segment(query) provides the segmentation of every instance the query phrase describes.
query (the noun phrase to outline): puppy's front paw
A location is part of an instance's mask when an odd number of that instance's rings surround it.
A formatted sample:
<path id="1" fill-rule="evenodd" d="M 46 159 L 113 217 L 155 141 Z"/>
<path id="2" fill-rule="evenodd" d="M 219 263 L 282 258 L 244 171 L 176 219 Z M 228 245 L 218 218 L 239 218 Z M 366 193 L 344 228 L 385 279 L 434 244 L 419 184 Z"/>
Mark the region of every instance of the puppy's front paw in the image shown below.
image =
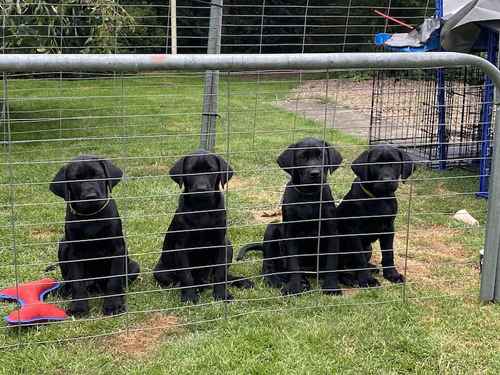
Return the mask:
<path id="1" fill-rule="evenodd" d="M 89 305 L 87 300 L 83 300 L 79 301 L 73 301 L 67 311 L 68 314 L 74 316 L 84 316 L 88 314 L 89 312 Z"/>
<path id="2" fill-rule="evenodd" d="M 358 275 L 358 283 L 359 287 L 363 288 L 376 287 L 380 286 L 380 284 L 378 280 L 372 276 L 370 272 L 365 272 L 365 273 Z"/>
<path id="3" fill-rule="evenodd" d="M 255 286 L 254 282 L 248 279 L 243 279 L 239 281 L 239 284 L 241 288 L 248 289 L 254 288 Z"/>
<path id="4" fill-rule="evenodd" d="M 264 278 L 267 285 L 272 288 L 277 288 L 282 287 L 283 283 L 282 279 L 277 275 L 268 275 L 270 276 L 265 276 Z"/>
<path id="5" fill-rule="evenodd" d="M 199 294 L 196 289 L 192 288 L 187 288 L 189 289 L 183 289 L 181 293 L 181 302 L 186 303 L 191 303 L 195 304 L 198 303 L 199 299 Z"/>
<path id="6" fill-rule="evenodd" d="M 218 294 L 214 293 L 213 296 L 214 300 L 223 300 L 230 301 L 234 299 L 234 297 L 228 292 L 224 293 L 226 294 L 222 293 L 223 294 L 217 293 Z"/>
<path id="7" fill-rule="evenodd" d="M 107 297 L 104 299 L 103 310 L 102 310 L 104 315 L 115 315 L 123 313 L 126 311 L 126 307 L 125 300 L 123 296 L 115 296 L 111 297 Z"/>
<path id="8" fill-rule="evenodd" d="M 356 279 L 351 272 L 341 272 L 339 275 L 339 282 L 344 285 L 348 287 L 355 287 L 359 284 L 358 283 Z"/>
<path id="9" fill-rule="evenodd" d="M 383 277 L 389 281 L 393 283 L 404 283 L 405 279 L 403 275 L 398 272 L 395 268 L 387 268 L 389 269 L 384 269 L 383 273 Z"/>
<path id="10" fill-rule="evenodd" d="M 322 291 L 324 294 L 333 295 L 342 295 L 342 291 L 339 287 L 337 283 L 330 282 L 332 283 L 326 283 L 322 285 Z"/>
<path id="11" fill-rule="evenodd" d="M 214 286 L 213 295 L 214 300 L 233 300 L 234 298 L 224 286 L 219 285 L 215 287 Z"/>
<path id="12" fill-rule="evenodd" d="M 301 293 L 307 291 L 307 285 L 301 282 L 295 282 L 291 283 L 287 283 L 281 290 L 282 295 L 292 295 Z"/>

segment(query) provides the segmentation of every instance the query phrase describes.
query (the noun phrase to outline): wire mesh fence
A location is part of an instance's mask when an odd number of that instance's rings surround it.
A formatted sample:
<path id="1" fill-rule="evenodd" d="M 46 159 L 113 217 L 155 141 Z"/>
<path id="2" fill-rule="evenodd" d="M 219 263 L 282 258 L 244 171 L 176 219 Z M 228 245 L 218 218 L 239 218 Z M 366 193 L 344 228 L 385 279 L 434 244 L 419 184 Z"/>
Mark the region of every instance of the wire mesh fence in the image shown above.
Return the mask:
<path id="1" fill-rule="evenodd" d="M 333 199 L 321 196 L 319 206 L 340 202 L 356 181 L 352 166 L 369 145 L 370 116 L 373 81 L 366 74 L 328 70 L 282 71 L 231 71 L 220 74 L 218 122 L 214 152 L 226 161 L 234 172 L 223 188 L 223 205 L 208 208 L 201 203 L 195 211 L 205 217 L 201 227 L 175 229 L 168 226 L 178 213 L 179 197 L 185 201 L 188 197 L 170 175 L 175 162 L 199 148 L 204 80 L 203 72 L 103 73 L 11 73 L 3 81 L 3 102 L 8 104 L 9 116 L 2 121 L 7 142 L 2 148 L 0 289 L 49 275 L 67 284 L 58 267 L 45 273 L 47 267 L 57 262 L 60 243 L 96 243 L 96 255 L 86 255 L 86 261 L 124 258 L 97 250 L 102 235 L 86 232 L 90 224 L 99 226 L 100 220 L 82 215 L 70 221 L 80 224 L 83 238 L 68 240 L 67 203 L 48 189 L 60 169 L 78 155 L 97 155 L 99 161 L 107 160 L 124 172 L 122 180 L 108 192 L 116 204 L 129 257 L 140 265 L 140 272 L 132 272 L 130 263 L 123 266 L 125 273 L 138 273 L 137 279 L 125 282 L 126 312 L 111 316 L 103 314 L 104 294 L 117 295 L 106 291 L 76 299 L 88 300 L 90 311 L 86 316 L 57 322 L 32 330 L 2 326 L 2 349 L 19 345 L 99 337 L 108 334 L 155 328 L 138 325 L 145 317 L 157 312 L 177 318 L 174 324 L 196 326 L 261 311 L 284 311 L 346 305 L 398 303 L 406 299 L 440 299 L 476 295 L 478 287 L 478 251 L 481 246 L 486 215 L 486 202 L 475 199 L 478 172 L 472 170 L 454 169 L 443 172 L 420 168 L 396 192 L 399 208 L 394 229 L 368 226 L 360 236 L 394 235 L 395 266 L 406 279 L 406 283 L 393 283 L 384 279 L 386 266 L 381 266 L 381 254 L 392 251 L 392 247 L 374 245 L 372 262 L 378 267 L 381 287 L 355 288 L 340 282 L 344 297 L 334 297 L 322 293 L 321 271 L 314 267 L 304 270 L 308 281 L 301 285 L 300 298 L 282 294 L 279 288 L 269 288 L 261 275 L 262 256 L 257 252 L 237 261 L 226 254 L 216 265 L 232 263 L 230 271 L 255 283 L 255 288 L 239 289 L 230 284 L 226 270 L 222 281 L 201 277 L 195 281 L 203 287 L 197 304 L 183 303 L 180 296 L 187 287 L 181 283 L 162 287 L 154 276 L 166 232 L 175 232 L 179 237 L 189 239 L 188 246 L 166 249 L 173 252 L 208 252 L 218 245 L 208 245 L 203 241 L 204 229 L 213 231 L 218 212 L 227 212 L 227 221 L 214 229 L 226 231 L 235 253 L 244 245 L 262 241 L 267 224 L 282 222 L 306 227 L 311 221 L 325 227 L 341 221 L 318 212 L 316 217 L 286 218 L 281 213 L 293 204 L 282 199 L 289 176 L 277 163 L 278 156 L 291 145 L 309 136 L 326 141 L 343 156 L 344 162 L 327 177 Z M 450 216 L 464 207 L 482 224 L 471 227 L 453 221 Z M 325 233 L 320 229 L 315 233 L 298 235 L 298 240 L 312 239 L 318 243 L 329 238 L 343 239 L 344 233 Z M 227 287 L 234 300 L 227 304 L 228 296 L 215 301 L 211 292 L 214 283 Z M 109 196 L 87 199 L 69 199 L 77 213 L 79 203 L 98 202 L 94 207 L 101 208 L 109 201 Z M 53 294 L 47 300 L 70 309 L 75 296 Z M 346 217 L 357 220 L 375 218 L 382 221 L 388 214 L 368 209 L 366 216 Z M 78 182 L 109 180 L 109 176 L 72 176 Z M 364 197 L 346 198 L 355 203 L 385 200 L 367 193 Z M 407 90 L 417 90 L 425 81 L 425 74 L 415 72 L 415 85 Z M 1 304 L 0 313 L 6 316 L 16 304 Z M 291 184 L 300 191 L 319 182 Z M 316 263 L 324 255 L 317 248 L 310 256 Z M 312 148 L 322 150 L 322 165 L 333 166 L 324 157 L 325 145 Z M 180 174 L 193 176 L 208 174 L 203 169 Z M 188 264 L 188 269 L 207 269 L 206 264 Z M 175 264 L 170 270 L 183 271 L 186 266 Z M 430 161 L 424 158 L 414 162 L 418 166 Z M 382 164 L 392 163 L 400 167 L 403 161 L 386 161 Z M 73 259 L 63 260 L 62 264 L 79 263 Z M 287 270 L 275 270 L 275 274 L 288 275 Z M 277 259 L 289 259 L 290 255 L 278 254 Z M 295 146 L 299 150 L 312 151 L 310 147 Z M 105 271 L 98 279 L 111 279 Z M 339 253 L 354 250 L 340 246 Z M 425 146 L 426 140 L 417 140 L 416 145 Z M 280 241 L 284 247 L 290 238 Z"/>
<path id="2" fill-rule="evenodd" d="M 415 79 L 412 71 L 402 72 L 395 77 L 391 72 L 378 72 L 374 78 L 373 113 L 372 111 L 370 142 L 374 144 L 381 143 L 391 143 L 409 150 L 418 157 L 436 161 L 440 159 L 439 149 L 441 141 L 438 137 L 439 119 L 439 107 L 436 100 L 438 89 L 435 70 L 418 71 L 422 76 Z M 485 104 L 491 105 L 490 99 L 484 99 L 484 75 L 478 68 L 464 68 L 460 69 L 447 69 L 445 73 L 445 94 L 446 99 L 445 108 L 446 128 L 445 141 L 447 149 L 447 160 L 451 165 L 456 158 L 455 164 L 478 167 L 484 138 L 482 134 L 483 128 L 482 110 Z M 490 138 L 493 134 L 487 134 L 486 139 Z"/>
<path id="3" fill-rule="evenodd" d="M 410 3 L 400 0 L 345 0 L 334 2 L 319 0 L 301 0 L 287 1 L 275 0 L 243 1 L 223 1 L 222 35 L 221 39 L 222 53 L 284 53 L 373 51 L 373 36 L 378 32 L 402 32 L 408 29 L 386 19 L 373 11 L 402 19 L 405 23 L 415 27 L 434 13 L 434 1 L 422 0 Z M 104 0 L 92 1 L 53 1 L 32 0 L 28 1 L 6 1 L 1 4 L 2 16 L 2 46 L 5 53 L 87 52 L 124 53 L 170 53 L 172 45 L 170 1 Z M 179 0 L 176 4 L 176 37 L 178 53 L 206 53 L 210 23 L 210 7 L 215 6 L 211 1 Z"/>

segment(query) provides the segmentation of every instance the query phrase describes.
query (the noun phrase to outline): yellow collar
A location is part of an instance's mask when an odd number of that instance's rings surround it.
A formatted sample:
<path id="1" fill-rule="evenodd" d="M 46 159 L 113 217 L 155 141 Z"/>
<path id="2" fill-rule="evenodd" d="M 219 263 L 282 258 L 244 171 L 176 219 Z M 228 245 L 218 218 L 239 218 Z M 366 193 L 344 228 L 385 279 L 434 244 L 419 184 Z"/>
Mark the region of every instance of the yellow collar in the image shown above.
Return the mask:
<path id="1" fill-rule="evenodd" d="M 367 189 L 361 184 L 360 185 L 361 189 L 371 198 L 376 198 L 374 194 Z"/>
<path id="2" fill-rule="evenodd" d="M 99 213 L 105 209 L 109 204 L 111 199 L 111 190 L 107 184 L 107 194 L 106 203 L 101 207 L 97 210 L 91 213 L 82 213 L 75 210 L 71 203 L 68 203 L 70 209 L 72 213 L 78 216 L 82 216 L 87 217 L 95 215 Z M 69 195 L 70 200 L 71 202 L 71 198 Z"/>

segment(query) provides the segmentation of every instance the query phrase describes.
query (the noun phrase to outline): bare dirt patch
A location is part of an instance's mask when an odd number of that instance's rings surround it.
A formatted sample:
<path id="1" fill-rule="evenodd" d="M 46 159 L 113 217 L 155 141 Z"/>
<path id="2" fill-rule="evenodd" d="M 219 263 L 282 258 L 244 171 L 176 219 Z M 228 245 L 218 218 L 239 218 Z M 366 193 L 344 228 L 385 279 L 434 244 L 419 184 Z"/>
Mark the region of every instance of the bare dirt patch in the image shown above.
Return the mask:
<path id="1" fill-rule="evenodd" d="M 273 210 L 256 210 L 252 211 L 252 215 L 255 221 L 259 223 L 263 223 L 267 224 L 271 223 L 280 222 L 282 221 L 282 215 L 281 210 L 279 207 Z"/>
<path id="2" fill-rule="evenodd" d="M 29 236 L 34 239 L 37 240 L 41 241 L 45 241 L 49 240 L 60 233 L 59 230 L 54 229 L 50 228 L 34 228 L 29 231 Z"/>
<path id="3" fill-rule="evenodd" d="M 259 178 L 260 177 L 253 176 L 245 177 L 235 176 L 229 181 L 228 188 L 229 193 L 235 192 L 239 194 L 247 200 L 251 200 L 255 204 L 260 204 L 273 205 L 278 202 L 283 191 L 284 187 L 278 191 L 273 187 L 264 186 Z"/>
<path id="4" fill-rule="evenodd" d="M 462 245 L 458 244 L 455 237 L 461 234 L 461 229 L 453 229 L 437 225 L 426 228 L 420 228 L 410 232 L 410 242 L 411 250 L 424 259 L 437 260 L 451 260 L 456 261 L 465 260 L 466 256 L 466 252 Z"/>
<path id="5" fill-rule="evenodd" d="M 306 81 L 292 92 L 288 97 L 294 100 L 317 99 L 326 102 L 334 103 L 369 115 L 371 113 L 372 99 L 372 90 L 373 84 L 372 80 L 365 80 L 332 79 L 328 80 L 314 80 Z"/>
<path id="6" fill-rule="evenodd" d="M 235 189 L 235 190 L 251 188 L 256 186 L 259 182 L 257 178 L 253 177 L 246 177 L 244 178 L 239 176 L 235 176 L 229 181 L 228 185 L 229 189 Z"/>
<path id="7" fill-rule="evenodd" d="M 107 338 L 103 341 L 103 347 L 108 351 L 114 354 L 127 357 L 138 358 L 143 358 L 155 352 L 161 344 L 163 338 L 167 335 L 177 334 L 183 332 L 179 326 L 179 318 L 173 315 L 165 315 L 156 313 L 146 320 L 131 328 L 128 333 L 124 332 Z"/>
<path id="8" fill-rule="evenodd" d="M 396 265 L 402 273 L 406 265 L 406 272 L 408 281 L 418 286 L 430 287 L 440 291 L 452 294 L 462 293 L 466 285 L 472 283 L 477 277 L 477 269 L 470 262 L 463 246 L 458 243 L 455 237 L 461 234 L 460 229 L 453 229 L 441 226 L 434 226 L 427 228 L 419 228 L 411 231 L 408 250 L 408 257 L 405 262 L 406 239 L 404 235 L 396 236 Z"/>

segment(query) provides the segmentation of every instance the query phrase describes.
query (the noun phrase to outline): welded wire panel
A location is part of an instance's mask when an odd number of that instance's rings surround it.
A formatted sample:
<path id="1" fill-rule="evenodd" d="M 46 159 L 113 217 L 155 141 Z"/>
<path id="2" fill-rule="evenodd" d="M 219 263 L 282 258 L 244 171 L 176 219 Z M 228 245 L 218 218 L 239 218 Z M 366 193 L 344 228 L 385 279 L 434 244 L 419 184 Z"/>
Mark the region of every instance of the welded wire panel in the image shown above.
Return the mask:
<path id="1" fill-rule="evenodd" d="M 402 72 L 384 71 L 375 73 L 373 83 L 373 103 L 371 117 L 370 142 L 374 144 L 381 143 L 395 144 L 409 150 L 418 157 L 435 162 L 440 160 L 440 147 L 446 148 L 445 159 L 455 165 L 479 165 L 482 144 L 490 138 L 482 135 L 483 119 L 482 112 L 486 104 L 492 105 L 484 101 L 484 76 L 477 68 L 467 67 L 458 69 L 446 69 L 445 74 L 444 99 L 443 103 L 439 103 L 437 82 L 436 78 L 437 70 L 427 70 L 419 72 L 406 71 Z M 439 137 L 440 111 L 443 111 L 444 137 Z"/>
<path id="2" fill-rule="evenodd" d="M 415 27 L 434 13 L 434 1 L 421 0 L 419 4 L 408 5 L 405 1 L 381 0 L 374 4 L 367 0 L 344 0 L 335 2 L 320 0 L 305 0 L 283 1 L 279 0 L 229 1 L 223 2 L 222 53 L 337 52 L 372 51 L 374 35 L 379 32 L 406 32 L 411 31 L 375 13 L 374 8 L 382 13 L 399 19 Z M 100 0 L 91 2 L 66 0 L 58 2 L 31 0 L 30 1 L 8 2 L 2 6 L 2 45 L 6 53 L 59 53 L 170 53 L 172 44 L 170 1 L 158 1 L 150 2 L 138 1 Z M 177 43 L 179 53 L 206 53 L 207 48 L 211 2 L 206 1 L 177 0 Z"/>
<path id="3" fill-rule="evenodd" d="M 476 199 L 478 174 L 474 171 L 456 170 L 437 172 L 424 168 L 431 158 L 416 159 L 417 168 L 406 184 L 401 184 L 397 192 L 399 211 L 396 221 L 394 246 L 396 267 L 406 278 L 406 284 L 393 284 L 376 275 L 382 286 L 369 291 L 340 284 L 344 297 L 321 294 L 318 271 L 307 271 L 310 288 L 299 296 L 283 296 L 279 289 L 268 288 L 261 276 L 262 255 L 257 251 L 239 262 L 235 259 L 237 251 L 246 244 L 262 241 L 268 223 L 282 222 L 282 195 L 289 175 L 278 166 L 276 159 L 288 146 L 306 137 L 314 137 L 329 142 L 343 155 L 343 164 L 327 178 L 337 205 L 349 190 L 355 178 L 350 164 L 369 147 L 371 100 L 374 84 L 370 73 L 273 71 L 220 73 L 215 152 L 227 161 L 236 173 L 224 188 L 225 207 L 227 211 L 227 233 L 235 252 L 230 272 L 248 278 L 256 284 L 254 289 L 228 288 L 235 299 L 230 303 L 212 299 L 212 279 L 201 293 L 199 304 L 185 304 L 180 301 L 181 285 L 162 287 L 153 279 L 153 270 L 161 252 L 166 231 L 174 215 L 182 189 L 169 177 L 169 171 L 178 159 L 199 147 L 202 112 L 204 73 L 98 74 L 72 73 L 12 74 L 3 80 L 3 101 L 7 103 L 9 116 L 2 121 L 8 143 L 2 147 L 0 226 L 0 289 L 48 276 L 63 280 L 58 267 L 46 273 L 45 268 L 57 261 L 58 243 L 64 235 L 66 203 L 49 190 L 49 184 L 59 169 L 77 155 L 92 154 L 108 159 L 123 171 L 124 177 L 112 191 L 121 219 L 129 256 L 141 265 L 140 277 L 126 287 L 127 312 L 117 316 L 103 316 L 101 295 L 89 295 L 90 313 L 85 317 L 48 324 L 37 330 L 26 330 L 0 325 L 1 348 L 29 344 L 103 336 L 114 333 L 153 329 L 164 323 L 162 319 L 154 320 L 155 315 L 175 319 L 174 326 L 188 326 L 194 329 L 212 329 L 218 320 L 266 311 L 294 311 L 348 305 L 355 309 L 364 304 L 399 303 L 405 298 L 416 298 L 427 304 L 438 298 L 475 294 L 478 286 L 477 251 L 482 241 L 485 218 L 485 202 Z M 408 151 L 432 142 L 422 129 L 412 133 L 410 126 L 416 118 L 422 127 L 428 115 L 413 114 L 428 98 L 420 92 L 416 95 L 403 81 L 392 78 L 391 88 L 401 94 L 383 105 L 395 108 L 391 116 L 378 117 L 380 132 L 395 131 L 399 119 L 406 128 L 400 139 L 411 139 Z M 464 207 L 481 222 L 478 227 L 469 227 L 453 220 L 450 216 Z M 47 301 L 69 308 L 71 296 L 51 295 Z M 374 243 L 372 262 L 380 268 L 380 248 Z M 7 315 L 16 305 L 1 303 L 0 314 Z M 330 225 L 332 220 L 313 218 L 322 225 Z M 426 72 L 414 71 L 412 77 L 426 77 Z M 383 95 L 375 95 L 373 100 L 387 100 Z M 385 215 L 368 212 L 368 216 Z M 401 95 L 409 90 L 412 96 Z"/>

